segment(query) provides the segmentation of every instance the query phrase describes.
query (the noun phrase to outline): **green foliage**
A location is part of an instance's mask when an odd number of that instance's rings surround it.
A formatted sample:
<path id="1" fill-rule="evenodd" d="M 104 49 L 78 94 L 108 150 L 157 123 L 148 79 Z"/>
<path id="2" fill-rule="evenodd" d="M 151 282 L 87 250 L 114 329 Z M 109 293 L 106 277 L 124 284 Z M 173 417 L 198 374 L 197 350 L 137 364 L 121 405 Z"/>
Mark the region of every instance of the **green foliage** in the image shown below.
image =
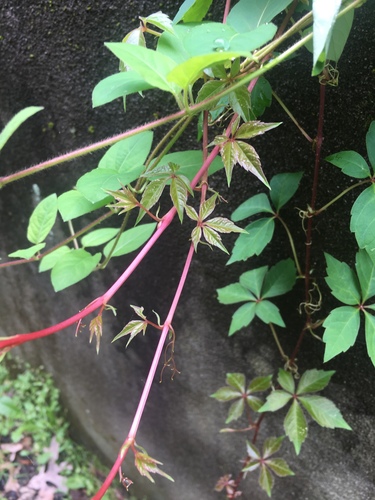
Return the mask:
<path id="1" fill-rule="evenodd" d="M 307 436 L 308 430 L 308 425 L 302 409 L 302 406 L 307 412 L 320 426 L 332 428 L 341 428 L 350 430 L 350 428 L 333 402 L 324 397 L 310 394 L 320 391 L 326 387 L 335 371 L 327 372 L 315 369 L 306 371 L 302 376 L 296 389 L 292 374 L 280 368 L 277 380 L 282 389 L 273 391 L 267 398 L 266 402 L 259 410 L 259 412 L 273 412 L 283 408 L 286 404 L 292 400 L 290 408 L 284 420 L 284 429 L 286 434 L 294 446 L 297 455 L 300 453 L 301 447 Z"/>
<path id="2" fill-rule="evenodd" d="M 276 305 L 266 299 L 287 293 L 293 288 L 296 278 L 296 268 L 291 258 L 281 261 L 270 269 L 266 266 L 243 273 L 240 277 L 238 283 L 232 284 L 217 290 L 219 302 L 223 304 L 231 304 L 247 301 L 233 315 L 228 335 L 232 335 L 237 331 L 251 323 L 256 315 L 266 324 L 273 323 L 285 328 L 285 324 Z"/>
<path id="3" fill-rule="evenodd" d="M 20 111 L 9 121 L 0 134 L 0 151 L 4 146 L 10 138 L 23 122 L 36 113 L 44 109 L 43 107 L 31 106 L 24 109 Z"/>

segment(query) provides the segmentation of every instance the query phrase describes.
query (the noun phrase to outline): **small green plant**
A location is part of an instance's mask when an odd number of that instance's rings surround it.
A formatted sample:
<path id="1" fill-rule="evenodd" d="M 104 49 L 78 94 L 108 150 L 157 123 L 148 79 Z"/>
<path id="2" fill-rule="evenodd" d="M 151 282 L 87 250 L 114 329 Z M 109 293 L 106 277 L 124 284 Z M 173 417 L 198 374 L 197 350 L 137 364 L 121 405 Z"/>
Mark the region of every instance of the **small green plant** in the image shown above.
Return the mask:
<path id="1" fill-rule="evenodd" d="M 27 176 L 105 147 L 109 147 L 96 168 L 72 181 L 72 189 L 59 195 L 53 193 L 40 202 L 30 217 L 26 236 L 29 246 L 14 251 L 8 257 L 20 259 L 0 266 L 38 262 L 40 272 L 50 271 L 52 285 L 56 293 L 107 267 L 112 258 L 137 251 L 135 258 L 108 290 L 70 318 L 39 331 L 0 339 L 0 352 L 3 356 L 13 347 L 52 334 L 77 323 L 77 332 L 82 326 L 82 319 L 94 313 L 89 325 L 89 341 L 95 337 L 98 355 L 103 329 L 103 311 L 116 312 L 109 302 L 176 218 L 192 227 L 183 272 L 164 322 L 156 313 L 157 323 L 148 320 L 141 305 L 131 306 L 139 319 L 128 322 L 114 340 L 129 335 L 129 343 L 137 334 L 153 328 L 160 336 L 151 367 L 130 429 L 109 474 L 93 499 L 101 499 L 118 473 L 126 490 L 133 482 L 122 474 L 122 464 L 129 451 L 133 453 L 138 471 L 153 482 L 153 472 L 173 481 L 136 441 L 138 429 L 161 356 L 165 348 L 165 366 L 176 372 L 173 355 L 176 337 L 172 322 L 194 257 L 202 244 L 228 252 L 220 234 L 240 233 L 227 264 L 246 260 L 261 253 L 274 236 L 275 223 L 281 223 L 290 243 L 291 258 L 242 272 L 237 281 L 217 290 L 221 304 L 243 303 L 233 315 L 229 335 L 249 326 L 256 317 L 269 326 L 281 356 L 283 368 L 278 367 L 278 378 L 265 402 L 258 393 L 271 389 L 272 375 L 257 377 L 246 386 L 246 374 L 227 373 L 227 384 L 212 396 L 222 402 L 232 401 L 226 423 L 236 420 L 246 412 L 248 423 L 241 431 L 253 432 L 252 441 L 246 440 L 244 465 L 235 480 L 228 474 L 219 480 L 215 490 L 225 492 L 228 499 L 240 497 L 239 485 L 249 471 L 260 470 L 260 486 L 270 495 L 274 482 L 273 473 L 279 476 L 294 475 L 285 460 L 272 457 L 281 447 L 284 436 L 266 438 L 261 452 L 256 443 L 260 426 L 267 412 L 273 412 L 292 402 L 284 421 L 284 430 L 298 454 L 307 435 L 306 411 L 320 426 L 350 429 L 333 402 L 315 393 L 325 388 L 334 372 L 314 368 L 303 373 L 296 388 L 294 380 L 300 377 L 296 358 L 307 331 L 318 337 L 318 328 L 324 327 L 325 361 L 352 346 L 358 333 L 360 316 L 364 315 L 368 352 L 375 365 L 375 323 L 370 300 L 375 296 L 374 271 L 375 225 L 372 221 L 375 206 L 374 177 L 364 159 L 352 151 L 331 155 L 327 160 L 352 177 L 363 180 L 349 187 L 324 207 L 315 207 L 322 151 L 325 91 L 327 85 L 337 85 L 337 74 L 331 63 L 337 63 L 350 31 L 354 10 L 364 1 L 330 2 L 330 9 L 321 1 L 260 0 L 256 2 L 240 0 L 233 6 L 226 0 L 222 22 L 204 21 L 212 0 L 185 0 L 173 21 L 161 11 L 140 19 L 140 25 L 126 35 L 123 41 L 105 45 L 119 61 L 119 71 L 98 83 L 93 92 L 93 106 L 100 106 L 120 97 L 124 106 L 129 95 L 157 89 L 173 96 L 178 111 L 111 138 L 1 178 L 0 187 Z M 303 172 L 279 172 L 269 181 L 257 151 L 249 141 L 280 126 L 279 122 L 263 123 L 260 118 L 273 96 L 302 133 L 314 145 L 315 166 L 311 199 L 299 213 L 304 223 L 303 239 L 306 249 L 303 268 L 296 250 L 295 238 L 282 216 L 282 211 L 295 194 L 303 177 Z M 322 297 L 318 280 L 311 267 L 312 220 L 347 193 L 367 183 L 371 184 L 358 198 L 353 207 L 350 228 L 355 234 L 360 248 L 356 261 L 356 273 L 327 253 L 327 282 L 333 293 L 345 306 L 335 309 L 324 319 L 313 316 L 321 309 Z M 312 76 L 319 76 L 320 88 L 319 116 L 316 139 L 310 138 L 273 90 L 264 75 L 304 47 L 312 52 Z M 229 219 L 212 216 L 223 198 L 210 187 L 211 176 L 223 169 L 229 187 L 237 164 L 269 189 L 269 195 L 258 193 L 242 203 Z M 299 304 L 303 325 L 297 336 L 294 350 L 287 355 L 280 342 L 277 327 L 293 329 L 282 315 L 273 298 L 288 294 L 298 280 L 304 283 L 304 294 Z M 180 150 L 178 140 L 195 119 L 202 148 L 195 150 Z M 46 240 L 58 217 L 68 224 L 72 236 L 47 249 Z M 41 108 L 27 108 L 14 118 L 0 136 L 0 149 L 19 124 Z M 367 148 L 371 166 L 375 167 L 375 127 L 373 122 L 367 136 Z M 153 130 L 162 126 L 170 127 L 155 145 Z M 88 225 L 81 224 L 80 216 L 97 212 L 97 218 Z M 242 228 L 234 224 L 260 214 L 259 218 Z M 163 213 L 161 198 L 170 199 L 170 208 Z M 108 219 L 120 221 L 108 227 L 96 227 Z M 279 28 L 274 23 L 275 16 L 285 13 Z M 210 131 L 213 124 L 221 131 L 216 135 Z"/>

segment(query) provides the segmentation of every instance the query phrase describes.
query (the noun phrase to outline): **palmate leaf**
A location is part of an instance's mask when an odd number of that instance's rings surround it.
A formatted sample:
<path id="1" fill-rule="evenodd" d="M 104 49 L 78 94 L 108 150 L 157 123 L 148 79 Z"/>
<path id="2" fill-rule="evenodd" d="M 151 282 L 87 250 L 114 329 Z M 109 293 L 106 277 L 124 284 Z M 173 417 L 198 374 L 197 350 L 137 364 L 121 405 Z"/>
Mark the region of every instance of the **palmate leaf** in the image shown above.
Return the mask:
<path id="1" fill-rule="evenodd" d="M 278 382 L 283 389 L 288 392 L 292 394 L 294 394 L 295 390 L 295 382 L 291 373 L 285 370 L 281 369 L 279 369 L 278 374 L 278 379 L 277 377 Z"/>
<path id="2" fill-rule="evenodd" d="M 289 393 L 282 390 L 273 390 L 267 398 L 265 403 L 258 412 L 262 413 L 268 411 L 274 412 L 284 407 L 292 398 L 292 394 Z"/>
<path id="3" fill-rule="evenodd" d="M 155 482 L 151 474 L 158 474 L 173 482 L 174 482 L 173 478 L 160 469 L 159 469 L 158 465 L 162 465 L 162 463 L 151 457 L 147 453 L 142 447 L 136 445 L 138 449 L 143 451 L 135 451 L 135 465 L 141 475 L 146 477 L 153 483 Z"/>
<path id="4" fill-rule="evenodd" d="M 244 411 L 245 407 L 244 399 L 242 398 L 239 399 L 233 403 L 231 405 L 228 412 L 228 416 L 225 422 L 227 424 L 235 420 L 239 419 L 242 415 Z"/>
<path id="5" fill-rule="evenodd" d="M 233 335 L 234 333 L 244 327 L 249 325 L 254 318 L 256 306 L 256 302 L 248 302 L 240 307 L 233 315 L 229 331 L 229 336 Z"/>
<path id="6" fill-rule="evenodd" d="M 217 247 L 227 254 L 229 254 L 228 250 L 225 247 L 222 243 L 221 237 L 216 231 L 212 229 L 208 226 L 204 225 L 202 229 L 203 235 L 208 244 Z"/>
<path id="7" fill-rule="evenodd" d="M 295 172 L 293 173 L 285 173 L 277 174 L 271 179 L 270 184 L 271 189 L 270 194 L 271 199 L 277 211 L 279 211 L 293 196 L 297 190 L 301 179 L 303 175 L 303 172 Z"/>
<path id="8" fill-rule="evenodd" d="M 264 279 L 268 271 L 268 266 L 262 266 L 262 267 L 250 270 L 246 272 L 241 275 L 239 281 L 242 286 L 250 290 L 256 297 L 258 300 L 261 296 L 261 292 L 263 284 Z"/>
<path id="9" fill-rule="evenodd" d="M 346 423 L 341 414 L 341 413 L 334 403 L 327 398 L 315 395 L 308 395 L 306 396 L 302 396 L 298 398 L 301 403 L 315 421 L 322 427 L 335 428 L 343 428 L 349 430 L 352 428 Z"/>
<path id="10" fill-rule="evenodd" d="M 266 465 L 262 464 L 261 467 L 259 479 L 259 484 L 262 489 L 266 492 L 269 497 L 271 497 L 272 489 L 274 485 L 274 478 L 269 470 Z"/>
<path id="11" fill-rule="evenodd" d="M 280 437 L 271 437 L 265 440 L 263 447 L 263 457 L 264 459 L 268 458 L 274 454 L 278 452 L 281 447 L 282 443 L 284 439 L 284 435 Z"/>
<path id="12" fill-rule="evenodd" d="M 256 301 L 256 298 L 251 291 L 246 288 L 239 283 L 233 283 L 217 290 L 218 294 L 218 301 L 222 304 L 232 304 L 240 302 L 251 301 Z"/>
<path id="13" fill-rule="evenodd" d="M 183 218 L 185 206 L 186 206 L 187 194 L 189 190 L 189 182 L 186 178 L 184 179 L 180 176 L 174 176 L 171 181 L 170 194 L 173 204 L 176 209 L 181 223 L 183 222 Z"/>
<path id="14" fill-rule="evenodd" d="M 310 392 L 316 392 L 321 390 L 325 388 L 328 384 L 331 378 L 335 371 L 328 371 L 313 369 L 305 371 L 300 379 L 297 389 L 297 395 L 299 395 Z"/>
<path id="15" fill-rule="evenodd" d="M 232 146 L 235 150 L 235 155 L 237 162 L 241 167 L 250 172 L 254 175 L 269 188 L 270 187 L 261 167 L 261 163 L 258 155 L 253 146 L 243 141 L 235 140 L 237 141 L 231 142 Z"/>
<path id="16" fill-rule="evenodd" d="M 356 200 L 352 207 L 351 214 L 350 230 L 355 233 L 355 234 L 359 247 L 368 249 L 370 255 L 375 246 L 375 219 L 373 215 L 375 212 L 375 184 L 371 184 L 368 188 L 363 191 Z"/>
<path id="17" fill-rule="evenodd" d="M 365 309 L 364 313 L 365 317 L 365 334 L 367 351 L 370 358 L 375 367 L 375 317 L 369 313 Z"/>
<path id="18" fill-rule="evenodd" d="M 229 94 L 229 103 L 234 112 L 240 116 L 244 122 L 248 122 L 251 118 L 250 109 L 251 104 L 250 99 L 250 94 L 246 86 L 244 86 L 235 90 Z"/>
<path id="19" fill-rule="evenodd" d="M 358 277 L 360 285 L 362 297 L 362 301 L 364 302 L 375 295 L 375 266 L 373 261 L 366 250 L 360 250 L 356 255 L 356 270 Z"/>
<path id="20" fill-rule="evenodd" d="M 220 217 L 216 217 L 205 221 L 205 225 L 208 226 L 218 232 L 223 233 L 229 233 L 233 232 L 238 233 L 243 233 L 247 234 L 245 230 L 235 225 L 233 222 L 226 218 Z"/>
<path id="21" fill-rule="evenodd" d="M 265 123 L 260 121 L 254 120 L 256 121 L 250 121 L 241 125 L 238 129 L 235 134 L 236 139 L 249 139 L 262 134 L 269 130 L 273 129 L 281 124 L 281 122 L 277 123 Z"/>
<path id="22" fill-rule="evenodd" d="M 284 423 L 284 429 L 286 434 L 294 446 L 296 454 L 299 455 L 301 447 L 307 436 L 308 430 L 307 423 L 305 417 L 301 408 L 299 404 L 296 400 L 293 400 L 292 404 L 285 418 Z"/>
<path id="23" fill-rule="evenodd" d="M 143 207 L 149 210 L 158 202 L 162 194 L 166 184 L 166 179 L 157 179 L 150 182 L 146 187 L 143 193 L 140 203 Z M 147 213 L 140 207 L 138 218 L 137 216 L 136 224 L 138 224 L 143 217 Z"/>
<path id="24" fill-rule="evenodd" d="M 331 312 L 324 322 L 323 325 L 325 332 L 323 336 L 323 341 L 326 344 L 324 358 L 324 362 L 328 361 L 342 352 L 346 352 L 351 346 L 353 346 L 357 337 L 360 323 L 360 318 L 359 309 L 347 306 L 343 306 L 335 309 Z"/>
<path id="25" fill-rule="evenodd" d="M 277 263 L 277 264 L 270 268 L 265 277 L 262 289 L 262 298 L 269 298 L 284 294 L 290 291 L 294 286 L 296 279 L 296 269 L 294 261 L 290 259 L 283 260 Z"/>
<path id="26" fill-rule="evenodd" d="M 263 322 L 267 324 L 272 323 L 285 328 L 285 324 L 280 314 L 279 310 L 277 306 L 271 302 L 266 300 L 261 301 L 256 303 L 255 313 Z"/>
<path id="27" fill-rule="evenodd" d="M 245 227 L 245 231 L 249 234 L 241 234 L 236 241 L 230 258 L 226 265 L 228 265 L 238 261 L 245 260 L 254 255 L 259 255 L 271 240 L 273 235 L 275 224 L 273 218 L 269 217 L 265 218 L 259 219 Z"/>
<path id="28" fill-rule="evenodd" d="M 364 158 L 358 153 L 354 151 L 343 151 L 338 153 L 328 156 L 325 160 L 336 166 L 341 169 L 342 172 L 348 176 L 361 179 L 362 178 L 370 177 L 371 175 L 370 170 Z"/>
<path id="29" fill-rule="evenodd" d="M 293 471 L 290 468 L 284 459 L 280 458 L 274 458 L 266 461 L 267 465 L 278 477 L 285 477 L 295 475 Z"/>

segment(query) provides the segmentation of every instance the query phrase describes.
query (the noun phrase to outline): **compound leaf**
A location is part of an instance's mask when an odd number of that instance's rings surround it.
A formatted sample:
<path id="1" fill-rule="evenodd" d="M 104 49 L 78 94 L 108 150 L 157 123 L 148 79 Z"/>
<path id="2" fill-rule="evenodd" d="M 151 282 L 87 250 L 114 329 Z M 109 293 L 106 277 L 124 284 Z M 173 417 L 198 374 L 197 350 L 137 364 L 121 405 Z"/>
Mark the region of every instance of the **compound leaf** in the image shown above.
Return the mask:
<path id="1" fill-rule="evenodd" d="M 267 460 L 267 465 L 277 476 L 282 477 L 290 476 L 294 475 L 294 473 L 289 467 L 285 460 L 281 458 L 275 458 Z"/>
<path id="2" fill-rule="evenodd" d="M 335 371 L 327 371 L 314 369 L 310 369 L 303 373 L 299 382 L 297 389 L 297 395 L 301 395 L 301 394 L 320 391 L 326 387 Z"/>
<path id="3" fill-rule="evenodd" d="M 290 291 L 294 286 L 296 279 L 296 268 L 293 260 L 290 258 L 279 262 L 268 271 L 265 277 L 262 289 L 262 298 L 268 298 L 284 294 Z"/>
<path id="4" fill-rule="evenodd" d="M 261 298 L 261 291 L 263 284 L 264 279 L 266 274 L 268 270 L 268 266 L 263 266 L 246 272 L 241 275 L 239 280 L 241 285 L 248 289 L 253 293 L 254 293 L 257 298 Z"/>
<path id="5" fill-rule="evenodd" d="M 255 314 L 255 310 L 256 302 L 248 302 L 240 307 L 233 315 L 231 323 L 229 332 L 229 336 L 233 335 L 237 331 L 246 326 L 250 324 L 254 318 Z"/>
<path id="6" fill-rule="evenodd" d="M 240 302 L 249 301 L 255 301 L 256 297 L 246 288 L 239 283 L 233 283 L 217 290 L 218 294 L 218 301 L 222 304 L 232 304 Z"/>
<path id="7" fill-rule="evenodd" d="M 358 277 L 361 289 L 362 295 L 362 301 L 364 302 L 375 295 L 375 265 L 373 261 L 366 250 L 360 250 L 356 255 L 356 270 Z"/>
<path id="8" fill-rule="evenodd" d="M 231 215 L 231 219 L 236 222 L 244 219 L 256 214 L 264 212 L 273 213 L 273 211 L 268 198 L 265 193 L 260 193 L 254 196 L 253 196 L 241 204 Z"/>
<path id="9" fill-rule="evenodd" d="M 280 314 L 279 310 L 277 306 L 271 302 L 267 300 L 263 300 L 256 303 L 255 313 L 263 322 L 267 324 L 272 323 L 285 328 L 285 324 Z"/>
<path id="10" fill-rule="evenodd" d="M 269 188 L 270 188 L 269 184 L 263 172 L 258 154 L 257 153 L 253 146 L 243 141 L 240 140 L 232 142 L 232 146 L 235 150 L 236 159 L 240 166 L 254 175 Z"/>
<path id="11" fill-rule="evenodd" d="M 259 484 L 262 489 L 266 492 L 269 497 L 271 497 L 271 494 L 274 483 L 274 478 L 269 470 L 265 465 L 261 465 L 261 469 L 259 479 Z"/>
<path id="12" fill-rule="evenodd" d="M 326 343 L 324 358 L 324 362 L 328 361 L 342 352 L 346 352 L 354 343 L 357 337 L 360 321 L 359 309 L 347 306 L 343 306 L 333 310 L 326 319 L 323 324 L 325 331 L 322 341 Z"/>
<path id="13" fill-rule="evenodd" d="M 369 313 L 365 309 L 364 313 L 365 317 L 365 334 L 367 350 L 369 356 L 374 366 L 375 366 L 375 317 Z"/>
<path id="14" fill-rule="evenodd" d="M 352 207 L 351 214 L 350 230 L 355 233 L 358 244 L 360 248 L 367 248 L 370 254 L 375 247 L 375 217 L 373 216 L 375 212 L 375 184 L 371 184 L 368 188 L 363 191 L 356 200 Z"/>
<path id="15" fill-rule="evenodd" d="M 278 410 L 284 407 L 292 398 L 292 394 L 289 393 L 282 390 L 275 390 L 268 395 L 265 403 L 259 410 L 261 413 L 269 411 L 273 412 Z"/>
<path id="16" fill-rule="evenodd" d="M 245 399 L 241 398 L 236 401 L 232 403 L 228 411 L 228 416 L 225 422 L 227 424 L 233 421 L 234 420 L 236 420 L 242 416 L 245 406 L 244 400 Z"/>

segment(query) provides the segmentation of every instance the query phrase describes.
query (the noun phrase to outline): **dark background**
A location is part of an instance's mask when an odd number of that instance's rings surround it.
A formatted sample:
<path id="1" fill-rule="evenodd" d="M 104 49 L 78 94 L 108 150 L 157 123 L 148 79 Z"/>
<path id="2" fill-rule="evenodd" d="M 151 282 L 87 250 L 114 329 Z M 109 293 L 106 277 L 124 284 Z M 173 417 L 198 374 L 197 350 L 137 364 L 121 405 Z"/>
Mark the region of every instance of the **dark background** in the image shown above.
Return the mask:
<path id="1" fill-rule="evenodd" d="M 138 25 L 137 17 L 161 10 L 173 17 L 178 9 L 178 2 L 39 1 L 3 0 L 0 6 L 0 126 L 4 126 L 15 113 L 29 105 L 44 106 L 44 111 L 29 119 L 3 149 L 0 161 L 1 176 L 165 115 L 176 109 L 170 97 L 157 92 L 129 98 L 126 115 L 120 101 L 92 110 L 90 93 L 97 82 L 118 70 L 118 61 L 104 46 L 105 41 L 120 41 L 126 33 Z M 207 500 L 221 497 L 212 490 L 220 475 L 238 472 L 246 448 L 244 435 L 220 435 L 228 409 L 208 396 L 224 384 L 226 372 L 244 372 L 250 378 L 275 372 L 283 365 L 267 328 L 260 321 L 229 339 L 227 333 L 234 308 L 217 304 L 216 289 L 237 280 L 239 274 L 250 268 L 248 263 L 237 263 L 225 268 L 226 255 L 202 246 L 197 254 L 173 324 L 177 334 L 176 362 L 181 374 L 171 381 L 166 373 L 162 385 L 156 379 L 137 440 L 153 456 L 164 463 L 163 469 L 174 477 L 175 484 L 157 476 L 155 486 L 139 477 L 128 458 L 124 471 L 134 482 L 133 493 L 154 500 Z M 189 233 L 176 220 L 113 301 L 119 312 L 116 319 L 108 312 L 104 319 L 104 336 L 99 357 L 89 343 L 87 329 L 75 338 L 73 328 L 25 346 L 17 352 L 27 360 L 44 366 L 54 375 L 70 413 L 76 438 L 99 451 L 109 461 L 113 461 L 128 431 L 157 341 L 152 333 L 135 340 L 125 352 L 124 343 L 111 344 L 112 339 L 130 318 L 130 304 L 142 305 L 150 316 L 153 309 L 163 317 L 169 308 L 189 245 Z M 312 368 L 333 369 L 337 371 L 324 395 L 333 399 L 354 431 L 332 430 L 309 424 L 309 435 L 298 459 L 287 441 L 281 451 L 297 476 L 276 481 L 273 497 L 277 500 L 288 498 L 312 500 L 367 500 L 375 497 L 373 455 L 374 443 L 374 367 L 367 357 L 363 331 L 353 348 L 323 366 L 323 344 L 307 335 L 297 361 L 301 372 Z M 374 115 L 374 1 L 369 1 L 356 12 L 353 29 L 339 65 L 339 87 L 327 87 L 323 156 L 350 148 L 366 156 L 365 135 Z M 130 261 L 132 255 L 114 260 L 104 273 L 97 273 L 70 289 L 54 294 L 47 274 L 39 274 L 36 264 L 0 270 L 0 336 L 37 330 L 69 317 L 105 291 Z M 94 168 L 103 153 L 99 152 L 9 185 L 2 190 L 0 200 L 1 259 L 14 250 L 27 247 L 26 232 L 28 219 L 35 203 L 35 183 L 43 197 L 70 189 L 84 172 Z M 263 117 L 264 121 L 283 121 L 283 125 L 254 141 L 268 179 L 276 172 L 305 171 L 299 193 L 283 214 L 293 229 L 299 251 L 304 252 L 304 236 L 296 207 L 305 208 L 310 198 L 314 156 L 310 146 L 275 102 Z M 311 55 L 303 49 L 298 56 L 268 74 L 270 83 L 312 137 L 316 134 L 319 97 L 319 82 L 311 77 Z M 338 305 L 325 288 L 322 249 L 353 265 L 356 248 L 355 240 L 348 227 L 351 206 L 358 192 L 353 192 L 319 219 L 313 238 L 313 266 L 325 294 L 321 318 Z M 221 173 L 212 182 L 228 202 L 219 207 L 220 215 L 229 216 L 236 206 L 262 188 L 259 182 L 237 167 L 230 192 Z M 288 327 L 279 334 L 287 353 L 294 345 L 302 323 L 296 309 L 301 300 L 298 291 L 279 304 Z M 352 182 L 335 168 L 323 162 L 317 206 L 324 204 Z M 289 247 L 282 230 L 278 228 L 273 242 L 261 256 L 250 261 L 252 267 L 274 263 L 289 256 Z M 281 412 L 264 419 L 258 443 L 270 436 L 283 434 Z M 242 485 L 244 499 L 267 498 L 257 485 L 257 474 L 250 474 Z M 59 242 L 68 231 L 62 222 L 56 224 L 48 244 Z M 178 148 L 199 148 L 193 128 Z M 224 2 L 217 2 L 211 16 L 219 20 Z M 235 237 L 227 236 L 224 243 L 230 247 Z"/>

